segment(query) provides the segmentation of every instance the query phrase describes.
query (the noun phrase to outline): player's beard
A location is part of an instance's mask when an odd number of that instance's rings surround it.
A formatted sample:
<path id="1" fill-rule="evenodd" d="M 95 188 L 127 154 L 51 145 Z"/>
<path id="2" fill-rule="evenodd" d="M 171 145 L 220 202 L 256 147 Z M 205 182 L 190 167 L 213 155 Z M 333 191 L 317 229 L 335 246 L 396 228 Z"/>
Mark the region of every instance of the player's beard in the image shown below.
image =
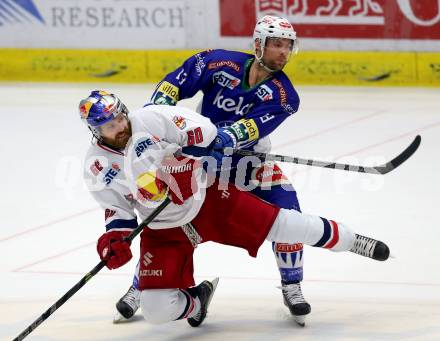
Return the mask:
<path id="1" fill-rule="evenodd" d="M 117 134 L 116 134 L 115 138 L 110 139 L 108 138 L 103 138 L 103 142 L 113 148 L 118 150 L 123 149 L 125 148 L 128 142 L 132 135 L 131 125 L 129 121 L 128 122 L 127 127 L 122 131 Z"/>

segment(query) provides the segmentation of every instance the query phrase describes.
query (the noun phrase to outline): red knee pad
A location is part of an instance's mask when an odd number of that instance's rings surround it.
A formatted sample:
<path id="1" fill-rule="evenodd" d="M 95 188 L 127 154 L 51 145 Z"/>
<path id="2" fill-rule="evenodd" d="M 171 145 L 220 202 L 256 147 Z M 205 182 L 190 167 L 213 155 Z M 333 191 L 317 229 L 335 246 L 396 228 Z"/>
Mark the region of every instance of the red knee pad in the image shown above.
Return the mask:
<path id="1" fill-rule="evenodd" d="M 139 286 L 141 290 L 148 289 L 188 288 L 195 285 L 193 274 L 193 256 L 194 248 L 179 226 L 178 228 L 164 229 L 154 230 L 146 228 L 141 235 L 141 246 L 139 276 Z"/>

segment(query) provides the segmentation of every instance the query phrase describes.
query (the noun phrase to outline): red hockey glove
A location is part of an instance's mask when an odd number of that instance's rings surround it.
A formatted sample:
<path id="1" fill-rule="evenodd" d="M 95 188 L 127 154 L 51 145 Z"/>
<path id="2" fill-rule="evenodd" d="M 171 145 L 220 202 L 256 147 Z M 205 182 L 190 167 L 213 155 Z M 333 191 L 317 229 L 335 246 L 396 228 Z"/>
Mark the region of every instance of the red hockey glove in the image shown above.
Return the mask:
<path id="1" fill-rule="evenodd" d="M 120 267 L 127 263 L 132 257 L 132 253 L 130 249 L 130 242 L 122 241 L 122 239 L 130 234 L 130 231 L 112 231 L 110 230 L 102 235 L 98 240 L 97 245 L 97 251 L 102 261 L 106 261 L 106 266 L 110 269 L 115 269 Z"/>
<path id="2" fill-rule="evenodd" d="M 196 192 L 198 191 L 198 185 L 194 175 L 193 178 L 193 172 L 199 163 L 196 160 L 180 156 L 176 158 L 175 157 L 165 158 L 162 162 L 162 167 L 159 173 L 159 178 L 168 185 L 170 195 L 172 202 L 178 205 L 181 205 Z"/>

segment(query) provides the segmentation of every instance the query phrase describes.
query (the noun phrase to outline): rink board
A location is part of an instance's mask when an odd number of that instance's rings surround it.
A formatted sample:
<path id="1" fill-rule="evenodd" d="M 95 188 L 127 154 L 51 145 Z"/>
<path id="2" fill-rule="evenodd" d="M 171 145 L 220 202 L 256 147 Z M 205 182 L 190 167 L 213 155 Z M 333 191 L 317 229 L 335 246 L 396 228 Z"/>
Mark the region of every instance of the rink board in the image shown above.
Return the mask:
<path id="1" fill-rule="evenodd" d="M 176 68 L 187 58 L 198 51 L 194 50 L 89 50 L 67 49 L 0 49 L 0 81 L 87 82 L 143 83 L 156 83 L 166 74 Z M 359 52 L 337 51 L 332 52 L 302 51 L 297 55 L 292 57 L 285 70 L 295 84 L 310 85 L 362 85 L 385 86 L 440 86 L 440 53 L 412 52 Z"/>

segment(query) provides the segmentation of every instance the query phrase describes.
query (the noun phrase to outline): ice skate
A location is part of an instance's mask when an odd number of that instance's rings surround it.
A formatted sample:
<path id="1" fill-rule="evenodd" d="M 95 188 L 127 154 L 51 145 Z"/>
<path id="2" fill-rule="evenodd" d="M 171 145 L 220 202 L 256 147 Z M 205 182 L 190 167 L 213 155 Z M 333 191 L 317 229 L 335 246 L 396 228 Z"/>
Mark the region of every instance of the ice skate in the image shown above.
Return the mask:
<path id="1" fill-rule="evenodd" d="M 384 261 L 388 259 L 390 255 L 390 251 L 387 245 L 380 241 L 371 238 L 356 234 L 356 237 L 354 245 L 349 251 L 370 258 L 380 261 Z"/>
<path id="2" fill-rule="evenodd" d="M 141 292 L 133 286 L 131 286 L 125 295 L 121 297 L 121 298 L 116 304 L 117 313 L 114 318 L 113 323 L 118 323 L 125 322 L 132 318 L 138 309 L 140 305 L 140 296 Z"/>
<path id="3" fill-rule="evenodd" d="M 220 278 L 216 278 L 210 282 L 211 281 L 204 281 L 197 286 L 188 289 L 188 291 L 192 297 L 199 297 L 201 305 L 199 312 L 194 316 L 187 319 L 188 323 L 193 327 L 197 327 L 202 324 L 207 314 L 209 305 L 211 301 L 217 286 L 219 279 Z"/>
<path id="4" fill-rule="evenodd" d="M 298 283 L 286 284 L 282 284 L 281 288 L 285 305 L 290 311 L 295 320 L 300 326 L 305 327 L 305 320 L 306 316 L 311 312 L 311 306 L 304 298 L 301 290 L 301 286 L 299 282 Z"/>

